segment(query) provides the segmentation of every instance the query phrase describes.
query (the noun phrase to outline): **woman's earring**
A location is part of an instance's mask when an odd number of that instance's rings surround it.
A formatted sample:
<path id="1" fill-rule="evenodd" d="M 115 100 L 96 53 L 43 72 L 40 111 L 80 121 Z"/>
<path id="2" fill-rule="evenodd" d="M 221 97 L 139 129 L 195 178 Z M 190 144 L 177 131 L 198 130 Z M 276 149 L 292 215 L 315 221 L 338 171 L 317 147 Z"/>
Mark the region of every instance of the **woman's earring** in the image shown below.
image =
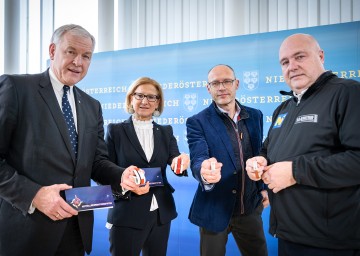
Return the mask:
<path id="1" fill-rule="evenodd" d="M 131 105 L 128 110 L 129 113 L 131 114 L 135 113 L 133 106 Z"/>
<path id="2" fill-rule="evenodd" d="M 153 113 L 154 118 L 155 117 L 159 117 L 161 114 L 159 110 L 157 108 Z"/>

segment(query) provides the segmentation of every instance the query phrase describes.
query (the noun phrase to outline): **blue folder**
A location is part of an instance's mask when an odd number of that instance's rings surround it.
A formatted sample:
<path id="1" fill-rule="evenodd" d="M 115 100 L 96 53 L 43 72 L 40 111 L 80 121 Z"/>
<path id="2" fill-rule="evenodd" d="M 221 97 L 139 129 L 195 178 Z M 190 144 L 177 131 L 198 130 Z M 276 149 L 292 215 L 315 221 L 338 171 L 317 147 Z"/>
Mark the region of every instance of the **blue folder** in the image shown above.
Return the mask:
<path id="1" fill-rule="evenodd" d="M 67 190 L 65 190 L 65 194 L 66 202 L 72 206 L 72 207 L 78 211 L 85 211 L 99 209 L 108 208 L 112 208 L 114 204 L 112 193 L 110 185 L 105 185 L 103 186 L 99 186 L 79 187 Z"/>
<path id="2" fill-rule="evenodd" d="M 141 168 L 145 173 L 146 181 L 147 181 L 151 182 L 149 183 L 150 187 L 161 186 L 163 186 L 163 180 L 162 176 L 161 169 L 160 167 L 156 167 L 152 168 Z"/>

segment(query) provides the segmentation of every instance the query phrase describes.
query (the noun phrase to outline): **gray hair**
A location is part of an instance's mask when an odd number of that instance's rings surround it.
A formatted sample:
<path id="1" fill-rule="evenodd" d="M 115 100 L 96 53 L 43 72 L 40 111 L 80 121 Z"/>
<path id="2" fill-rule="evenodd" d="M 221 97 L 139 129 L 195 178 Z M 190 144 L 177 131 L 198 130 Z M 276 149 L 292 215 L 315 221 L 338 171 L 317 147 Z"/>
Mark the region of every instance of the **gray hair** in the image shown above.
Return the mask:
<path id="1" fill-rule="evenodd" d="M 81 36 L 86 38 L 90 38 L 92 42 L 92 51 L 94 51 L 95 45 L 95 40 L 94 36 L 90 34 L 87 30 L 82 27 L 78 25 L 72 24 L 67 24 L 69 25 L 64 25 L 56 29 L 53 34 L 51 39 L 51 43 L 53 43 L 56 45 L 58 44 L 64 35 L 65 34 L 68 32 L 74 35 Z"/>

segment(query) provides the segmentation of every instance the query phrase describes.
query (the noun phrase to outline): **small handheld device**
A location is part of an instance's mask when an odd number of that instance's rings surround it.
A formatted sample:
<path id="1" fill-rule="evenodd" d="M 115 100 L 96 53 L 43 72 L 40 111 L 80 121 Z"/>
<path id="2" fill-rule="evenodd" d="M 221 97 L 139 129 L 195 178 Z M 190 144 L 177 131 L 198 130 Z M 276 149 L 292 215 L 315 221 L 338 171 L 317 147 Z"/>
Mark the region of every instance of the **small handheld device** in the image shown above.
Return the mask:
<path id="1" fill-rule="evenodd" d="M 260 178 L 259 174 L 257 161 L 254 161 L 253 164 L 253 168 L 256 179 L 259 179 Z"/>
<path id="2" fill-rule="evenodd" d="M 175 164 L 175 166 L 174 170 L 175 174 L 181 174 L 183 171 L 183 162 L 181 157 L 177 157 Z"/>
<path id="3" fill-rule="evenodd" d="M 211 162 L 210 165 L 212 174 L 213 173 L 215 172 L 215 166 L 216 162 Z"/>
<path id="4" fill-rule="evenodd" d="M 145 184 L 146 180 L 144 173 L 139 171 L 141 169 L 137 168 L 136 170 L 133 170 L 134 176 L 134 182 L 138 185 L 143 185 Z"/>

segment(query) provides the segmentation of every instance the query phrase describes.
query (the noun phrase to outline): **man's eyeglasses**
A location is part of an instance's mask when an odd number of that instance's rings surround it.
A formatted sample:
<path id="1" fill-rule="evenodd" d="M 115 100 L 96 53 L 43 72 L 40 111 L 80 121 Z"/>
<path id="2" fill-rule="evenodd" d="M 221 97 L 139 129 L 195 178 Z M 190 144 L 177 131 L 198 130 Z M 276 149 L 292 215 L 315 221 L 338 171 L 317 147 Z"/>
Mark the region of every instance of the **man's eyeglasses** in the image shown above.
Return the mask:
<path id="1" fill-rule="evenodd" d="M 219 88 L 221 84 L 225 87 L 223 88 L 230 88 L 233 84 L 233 83 L 235 80 L 236 79 L 232 80 L 226 79 L 228 80 L 221 81 L 223 82 L 217 81 L 209 82 L 208 85 L 213 88 L 216 89 L 218 89 Z"/>
<path id="2" fill-rule="evenodd" d="M 134 96 L 136 100 L 141 100 L 141 102 L 144 98 L 148 98 L 146 99 L 150 102 L 156 102 L 159 98 L 159 96 L 155 95 L 150 95 L 152 94 L 147 95 L 140 93 L 138 93 L 134 92 L 133 95 Z"/>

